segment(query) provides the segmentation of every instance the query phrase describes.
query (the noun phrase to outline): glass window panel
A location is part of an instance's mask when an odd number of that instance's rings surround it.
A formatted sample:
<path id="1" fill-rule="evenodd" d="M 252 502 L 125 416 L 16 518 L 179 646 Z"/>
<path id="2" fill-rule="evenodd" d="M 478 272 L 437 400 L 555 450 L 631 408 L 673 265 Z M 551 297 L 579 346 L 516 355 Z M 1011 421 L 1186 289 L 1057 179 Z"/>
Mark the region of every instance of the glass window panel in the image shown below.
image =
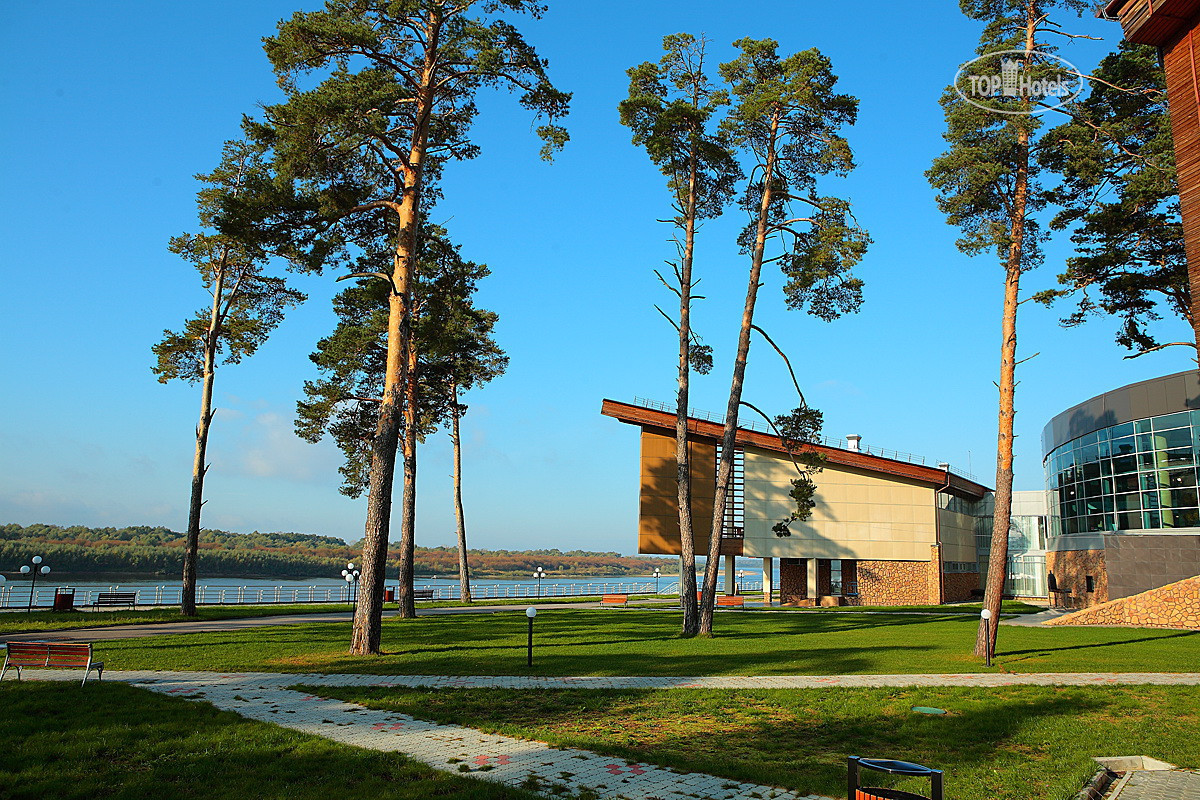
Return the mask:
<path id="1" fill-rule="evenodd" d="M 1113 478 L 1101 478 L 1102 494 L 1113 494 Z"/>
<path id="2" fill-rule="evenodd" d="M 1143 528 L 1161 528 L 1161 522 L 1159 512 L 1155 510 L 1147 510 L 1143 512 Z"/>
<path id="3" fill-rule="evenodd" d="M 1153 429 L 1157 431 L 1186 426 L 1190 425 L 1190 417 L 1187 411 L 1164 415 L 1153 418 L 1152 423 Z"/>
<path id="4" fill-rule="evenodd" d="M 1111 494 L 1107 494 L 1102 498 L 1103 502 L 1103 511 L 1110 514 L 1114 511 L 1114 496 Z"/>
<path id="5" fill-rule="evenodd" d="M 1099 496 L 1102 492 L 1101 482 L 1098 480 L 1093 480 L 1083 483 L 1083 497 L 1094 497 Z"/>
<path id="6" fill-rule="evenodd" d="M 1127 494 L 1119 494 L 1115 496 L 1115 506 L 1117 511 L 1136 511 L 1141 509 L 1140 496 L 1138 493 L 1129 493 Z"/>
<path id="7" fill-rule="evenodd" d="M 1141 514 L 1134 512 L 1130 513 L 1117 513 L 1117 525 L 1119 530 L 1138 530 L 1142 528 L 1142 523 Z"/>
<path id="8" fill-rule="evenodd" d="M 1107 531 L 1113 531 L 1117 530 L 1115 514 L 1110 513 L 1104 514 L 1104 529 Z"/>
<path id="9" fill-rule="evenodd" d="M 1167 450 L 1164 454 L 1160 454 L 1159 460 L 1161 465 L 1171 467 L 1194 463 L 1194 457 L 1192 449 L 1189 447 Z"/>
<path id="10" fill-rule="evenodd" d="M 1134 423 L 1134 428 L 1136 432 L 1141 433 L 1151 431 L 1151 419 L 1145 419 L 1143 420 L 1139 420 Z"/>
<path id="11" fill-rule="evenodd" d="M 1112 459 L 1113 470 L 1114 474 L 1118 474 L 1134 472 L 1137 470 L 1137 458 L 1131 455 L 1116 457 Z"/>
<path id="12" fill-rule="evenodd" d="M 1083 511 L 1084 514 L 1097 514 L 1103 512 L 1103 498 L 1099 497 L 1092 497 L 1082 501 Z"/>
<path id="13" fill-rule="evenodd" d="M 1196 487 L 1178 489 L 1162 490 L 1159 492 L 1160 498 L 1160 506 L 1165 509 L 1170 508 L 1193 507 L 1198 505 Z"/>
<path id="14" fill-rule="evenodd" d="M 1162 440 L 1163 444 L 1157 449 L 1190 448 L 1192 444 L 1192 432 L 1190 427 L 1170 430 L 1155 434 L 1156 440 Z"/>
<path id="15" fill-rule="evenodd" d="M 1152 470 L 1158 468 L 1160 460 L 1154 452 L 1138 453 L 1138 460 L 1140 468 L 1144 470 Z M 1163 465 L 1165 465 L 1165 453 L 1162 457 Z"/>
<path id="16" fill-rule="evenodd" d="M 1096 431 L 1079 438 L 1078 443 L 1081 447 L 1083 447 L 1096 444 L 1100 438 L 1100 432 Z"/>
<path id="17" fill-rule="evenodd" d="M 1099 514 L 1090 516 L 1084 518 L 1084 530 L 1087 532 L 1098 532 L 1106 530 L 1105 519 L 1104 515 Z"/>
<path id="18" fill-rule="evenodd" d="M 1110 438 L 1115 440 L 1117 438 L 1131 435 L 1134 431 L 1134 423 L 1122 423 L 1124 424 L 1115 425 L 1108 429 Z"/>
<path id="19" fill-rule="evenodd" d="M 1170 510 L 1164 509 L 1161 513 L 1162 527 L 1167 528 L 1175 528 L 1196 527 L 1200 522 L 1200 510 L 1194 509 L 1174 509 Z"/>
<path id="20" fill-rule="evenodd" d="M 1155 438 L 1153 434 L 1147 433 L 1139 433 L 1136 437 L 1137 450 L 1140 452 L 1147 452 L 1156 449 L 1155 444 Z"/>
<path id="21" fill-rule="evenodd" d="M 1081 518 L 1077 517 L 1062 519 L 1062 529 L 1065 534 L 1075 534 L 1080 532 L 1081 526 Z"/>
<path id="22" fill-rule="evenodd" d="M 1098 479 L 1101 475 L 1101 468 L 1099 462 L 1091 462 L 1093 463 L 1088 463 L 1083 466 L 1083 478 L 1086 480 Z"/>
<path id="23" fill-rule="evenodd" d="M 1133 474 L 1118 476 L 1114 479 L 1115 492 L 1126 492 L 1137 491 L 1139 487 L 1138 475 Z M 1156 488 L 1152 486 L 1146 488 Z"/>
<path id="24" fill-rule="evenodd" d="M 1194 486 L 1196 485 L 1196 473 L 1194 469 L 1190 468 L 1186 468 L 1160 472 L 1158 476 L 1162 486 L 1172 488 Z"/>
<path id="25" fill-rule="evenodd" d="M 1105 458 L 1099 462 L 1101 475 L 1106 476 L 1111 476 L 1113 473 L 1112 464 L 1110 460 Z"/>
<path id="26" fill-rule="evenodd" d="M 1073 484 L 1067 484 L 1059 489 L 1059 495 L 1060 503 L 1069 501 L 1075 499 L 1077 492 L 1076 486 Z"/>
<path id="27" fill-rule="evenodd" d="M 1078 503 L 1074 501 L 1062 504 L 1062 516 L 1069 517 L 1079 516 Z"/>
<path id="28" fill-rule="evenodd" d="M 1157 479 L 1157 473 L 1144 473 L 1140 475 L 1141 487 L 1144 490 L 1152 490 L 1160 487 Z"/>
<path id="29" fill-rule="evenodd" d="M 1080 452 L 1080 456 L 1082 463 L 1086 465 L 1096 462 L 1099 458 L 1099 450 L 1097 444 L 1091 444 L 1083 447 Z M 1188 445 L 1190 443 L 1190 428 L 1188 429 L 1189 437 Z"/>
<path id="30" fill-rule="evenodd" d="M 1120 439 L 1114 439 L 1110 444 L 1110 448 L 1112 455 L 1131 454 L 1135 452 L 1135 439 L 1131 436 L 1127 436 Z"/>
<path id="31" fill-rule="evenodd" d="M 1055 490 L 1059 488 L 1059 475 L 1056 473 L 1051 473 L 1048 480 L 1050 490 Z"/>
<path id="32" fill-rule="evenodd" d="M 1159 498 L 1157 492 L 1144 492 L 1142 495 L 1143 503 L 1143 507 L 1149 509 L 1157 509 L 1159 506 Z"/>
<path id="33" fill-rule="evenodd" d="M 1189 412 L 1191 421 L 1191 424 L 1195 427 L 1200 427 L 1200 410 L 1193 410 Z"/>
<path id="34" fill-rule="evenodd" d="M 1103 440 L 1097 445 L 1099 454 L 1102 457 L 1107 457 L 1111 455 L 1111 443 L 1107 440 Z"/>

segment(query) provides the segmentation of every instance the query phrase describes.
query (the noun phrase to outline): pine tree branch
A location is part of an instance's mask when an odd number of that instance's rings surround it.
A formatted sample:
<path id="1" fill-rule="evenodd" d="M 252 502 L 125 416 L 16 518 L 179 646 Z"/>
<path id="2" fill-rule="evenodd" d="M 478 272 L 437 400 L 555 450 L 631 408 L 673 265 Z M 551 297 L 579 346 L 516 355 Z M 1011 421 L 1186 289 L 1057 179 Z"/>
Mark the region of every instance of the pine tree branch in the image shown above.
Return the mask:
<path id="1" fill-rule="evenodd" d="M 792 380 L 803 407 L 807 407 L 807 403 L 801 390 L 797 379 L 789 359 L 783 351 L 776 344 L 766 332 L 756 325 L 751 325 L 751 330 L 756 331 L 774 348 L 784 361 Z"/>

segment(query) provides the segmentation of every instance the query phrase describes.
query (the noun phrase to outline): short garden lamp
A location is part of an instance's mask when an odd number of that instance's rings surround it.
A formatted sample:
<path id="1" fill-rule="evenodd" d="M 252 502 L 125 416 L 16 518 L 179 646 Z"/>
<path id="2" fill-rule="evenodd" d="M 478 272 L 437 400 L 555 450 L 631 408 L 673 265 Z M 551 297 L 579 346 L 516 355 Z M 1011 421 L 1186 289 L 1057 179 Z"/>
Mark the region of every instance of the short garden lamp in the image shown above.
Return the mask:
<path id="1" fill-rule="evenodd" d="M 537 597 L 541 598 L 540 597 L 540 593 L 541 581 L 545 576 L 545 572 L 542 566 L 538 566 L 535 570 L 534 577 L 538 582 L 537 587 Z"/>
<path id="2" fill-rule="evenodd" d="M 655 594 L 657 595 L 659 592 L 659 581 L 661 573 L 660 568 L 656 567 L 653 572 L 653 576 L 655 580 Z"/>
<path id="3" fill-rule="evenodd" d="M 348 586 L 348 593 L 351 604 L 356 606 L 356 586 L 360 576 L 360 572 L 352 562 L 347 564 L 347 568 L 341 571 L 341 573 Z"/>
<path id="4" fill-rule="evenodd" d="M 533 661 L 533 633 L 534 619 L 537 614 L 537 609 L 531 606 L 526 609 L 526 614 L 528 621 L 527 665 L 532 667 Z"/>
<path id="5" fill-rule="evenodd" d="M 32 567 L 29 565 L 23 565 L 20 569 L 21 574 L 27 575 L 31 575 L 31 585 L 27 612 L 31 612 L 35 600 L 36 582 L 38 575 L 47 575 L 50 571 L 50 566 L 42 564 L 43 558 L 39 555 L 31 557 Z"/>
<path id="6" fill-rule="evenodd" d="M 740 595 L 741 593 L 740 584 L 744 574 L 744 571 L 739 569 L 736 574 L 735 595 Z"/>
<path id="7" fill-rule="evenodd" d="M 981 621 L 980 626 L 982 635 L 986 637 L 985 642 L 985 665 L 990 667 L 992 660 L 992 648 L 991 625 L 990 620 L 992 616 L 990 609 L 984 608 L 981 612 Z"/>

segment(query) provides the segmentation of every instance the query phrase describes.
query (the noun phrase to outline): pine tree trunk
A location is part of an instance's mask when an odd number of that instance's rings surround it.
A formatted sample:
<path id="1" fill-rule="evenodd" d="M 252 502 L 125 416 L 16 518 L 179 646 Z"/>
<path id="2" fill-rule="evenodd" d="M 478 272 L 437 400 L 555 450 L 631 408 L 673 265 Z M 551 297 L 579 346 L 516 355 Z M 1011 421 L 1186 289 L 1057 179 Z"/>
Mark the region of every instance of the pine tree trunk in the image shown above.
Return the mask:
<path id="1" fill-rule="evenodd" d="M 1003 591 L 1007 571 L 1013 476 L 1013 444 L 1016 352 L 1017 340 L 1016 327 L 1028 197 L 1028 173 L 1030 153 L 1030 130 L 1023 120 L 1018 120 L 1018 157 L 1010 222 L 1010 244 L 1005 266 L 1005 285 L 1003 307 L 1001 356 L 1000 363 L 996 487 L 992 538 L 984 602 L 984 607 L 990 611 L 987 640 L 977 639 L 975 655 L 982 657 L 995 650 Z M 1032 52 L 1038 16 L 1035 2 L 1027 2 L 1026 53 Z"/>
<path id="2" fill-rule="evenodd" d="M 458 402 L 458 385 L 451 383 L 451 416 L 452 424 L 451 437 L 453 448 L 453 474 L 454 496 L 458 549 L 458 564 L 460 587 L 460 600 L 467 603 L 472 603 L 465 524 L 465 519 L 462 500 L 461 462 L 460 414 Z"/>
<path id="3" fill-rule="evenodd" d="M 440 32 L 440 22 L 431 11 L 427 18 L 423 72 L 416 96 L 415 121 L 408 160 L 404 166 L 406 190 L 398 209 L 399 221 L 389 303 L 387 366 L 377 428 L 373 441 L 359 596 L 355 612 L 350 653 L 356 655 L 380 653 L 382 613 L 395 464 L 401 425 L 400 394 L 408 384 L 409 346 L 411 323 L 411 276 L 416 250 L 424 162 L 427 148 L 429 120 L 433 109 L 436 58 Z"/>
<path id="4" fill-rule="evenodd" d="M 778 128 L 778 111 L 772 122 L 770 139 L 767 146 L 767 157 L 762 179 L 763 190 L 757 220 L 751 267 L 726 415 L 713 509 L 713 515 L 700 611 L 700 635 L 708 635 L 712 633 L 721 540 L 728 490 L 732 472 L 737 426 L 757 294 L 759 286 L 764 253 L 776 156 L 776 139 Z"/>
<path id="5" fill-rule="evenodd" d="M 210 320 L 204 343 L 204 367 L 200 414 L 197 426 L 189 509 L 189 518 L 186 536 L 182 574 L 180 611 L 183 616 L 194 616 L 196 612 L 196 599 L 198 546 L 203 500 L 203 489 L 206 472 L 206 450 L 212 416 L 212 398 L 215 375 L 215 358 L 221 323 L 221 309 L 228 258 L 228 249 L 224 247 L 217 267 L 213 288 L 213 303 Z"/>
<path id="6" fill-rule="evenodd" d="M 403 480 L 399 570 L 399 617 L 409 619 L 416 617 L 414 592 L 415 556 L 415 518 L 417 451 L 417 378 L 415 341 L 409 340 L 408 379 L 405 391 L 403 443 Z"/>
<path id="7" fill-rule="evenodd" d="M 676 425 L 677 496 L 681 551 L 681 562 L 679 586 L 683 619 L 681 632 L 683 636 L 695 636 L 699 631 L 699 619 L 696 594 L 696 569 L 694 527 L 691 509 L 691 475 L 689 445 L 687 433 L 690 381 L 690 311 L 694 244 L 696 220 L 697 155 L 694 143 L 689 160 L 689 181 L 685 212 L 685 236 L 680 268 L 680 306 L 678 383 Z"/>

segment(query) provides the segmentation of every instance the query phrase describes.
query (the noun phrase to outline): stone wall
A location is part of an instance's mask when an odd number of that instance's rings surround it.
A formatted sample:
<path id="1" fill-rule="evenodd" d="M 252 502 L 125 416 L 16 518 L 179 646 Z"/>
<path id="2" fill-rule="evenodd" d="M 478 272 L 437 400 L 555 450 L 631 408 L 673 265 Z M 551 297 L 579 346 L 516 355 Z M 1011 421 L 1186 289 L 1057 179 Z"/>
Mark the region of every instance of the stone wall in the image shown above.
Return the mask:
<path id="1" fill-rule="evenodd" d="M 805 560 L 794 558 L 781 558 L 780 563 L 780 592 L 781 604 L 795 603 L 807 598 L 807 566 Z"/>
<path id="2" fill-rule="evenodd" d="M 943 602 L 951 603 L 968 601 L 972 599 L 971 591 L 982 588 L 980 584 L 981 578 L 979 572 L 973 573 L 947 573 L 943 575 L 944 598 Z"/>
<path id="3" fill-rule="evenodd" d="M 1200 630 L 1200 576 L 1196 576 L 1129 597 L 1122 598 L 1088 608 L 1048 621 L 1047 625 L 1099 625 Z"/>
<path id="4" fill-rule="evenodd" d="M 938 602 L 937 596 L 930 597 L 929 590 L 930 580 L 929 573 L 937 570 L 937 565 L 921 561 L 889 561 L 859 560 L 857 564 L 859 595 L 856 605 L 918 605 Z"/>
<path id="5" fill-rule="evenodd" d="M 1107 569 L 1104 550 L 1073 550 L 1069 551 L 1051 551 L 1046 553 L 1048 578 L 1053 574 L 1058 590 L 1049 592 L 1051 607 L 1086 608 L 1107 602 L 1109 598 Z M 1088 575 L 1094 579 L 1094 591 L 1087 593 L 1086 584 Z"/>

